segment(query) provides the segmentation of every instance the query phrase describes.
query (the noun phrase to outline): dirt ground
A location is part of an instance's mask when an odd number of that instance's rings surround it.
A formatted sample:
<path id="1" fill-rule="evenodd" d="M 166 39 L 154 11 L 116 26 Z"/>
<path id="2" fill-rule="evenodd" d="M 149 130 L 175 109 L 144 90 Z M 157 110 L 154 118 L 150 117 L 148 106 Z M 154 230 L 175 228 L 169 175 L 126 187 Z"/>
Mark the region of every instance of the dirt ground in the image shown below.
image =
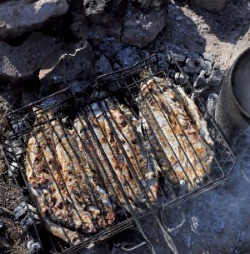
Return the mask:
<path id="1" fill-rule="evenodd" d="M 169 18 L 165 29 L 149 47 L 152 53 L 157 52 L 168 43 L 177 45 L 191 51 L 200 53 L 207 52 L 214 56 L 216 61 L 220 63 L 222 69 L 225 70 L 230 66 L 231 59 L 237 55 L 241 51 L 245 48 L 250 45 L 249 41 L 250 33 L 250 1 L 244 0 L 231 0 L 223 12 L 218 14 L 212 13 L 200 8 L 187 6 L 184 1 L 176 3 L 170 1 L 169 6 Z M 19 192 L 12 180 L 8 175 L 7 170 L 3 163 L 2 157 L 0 160 L 0 222 L 4 222 L 4 229 L 0 229 L 0 253 L 22 254 L 27 252 L 26 243 L 27 245 L 27 237 L 25 233 L 14 218 L 13 210 L 20 202 L 20 197 Z M 11 92 L 11 88 L 4 88 L 0 95 L 0 118 L 1 130 L 4 125 L 3 118 L 6 111 L 15 101 L 16 99 Z"/>

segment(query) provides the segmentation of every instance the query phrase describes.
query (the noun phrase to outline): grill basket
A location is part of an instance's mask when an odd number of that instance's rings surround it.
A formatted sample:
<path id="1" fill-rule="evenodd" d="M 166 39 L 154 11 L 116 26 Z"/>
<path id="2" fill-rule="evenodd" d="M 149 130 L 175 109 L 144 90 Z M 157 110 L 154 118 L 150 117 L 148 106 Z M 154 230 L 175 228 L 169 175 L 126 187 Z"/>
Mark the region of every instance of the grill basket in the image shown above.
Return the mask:
<path id="1" fill-rule="evenodd" d="M 82 94 L 75 94 L 68 88 L 12 112 L 6 116 L 11 131 L 1 135 L 2 151 L 9 170 L 13 172 L 13 166 L 19 172 L 19 176 L 13 174 L 13 178 L 19 188 L 25 203 L 29 210 L 28 215 L 31 219 L 30 228 L 36 235 L 46 253 L 52 250 L 56 253 L 78 253 L 83 248 L 116 235 L 126 230 L 136 229 L 140 232 L 152 251 L 151 239 L 143 229 L 143 219 L 148 213 L 156 221 L 171 249 L 174 250 L 173 243 L 161 222 L 159 214 L 161 210 L 171 206 L 177 205 L 186 200 L 221 184 L 231 172 L 235 163 L 235 157 L 214 120 L 206 111 L 205 103 L 202 98 L 195 94 L 191 84 L 188 82 L 182 87 L 188 95 L 192 94 L 195 102 L 206 121 L 214 145 L 210 148 L 213 154 L 213 162 L 211 166 L 211 173 L 206 175 L 206 180 L 195 187 L 181 191 L 173 186 L 167 176 L 163 174 L 159 186 L 157 202 L 151 202 L 148 196 L 146 188 L 140 181 L 136 171 L 133 167 L 120 139 L 121 133 L 118 133 L 107 104 L 102 102 L 107 98 L 120 110 L 121 114 L 125 116 L 125 112 L 119 107 L 120 103 L 124 104 L 130 109 L 134 116 L 138 118 L 138 110 L 136 97 L 141 84 L 145 84 L 155 76 L 172 80 L 177 73 L 185 75 L 176 61 L 170 56 L 168 66 L 162 69 L 158 64 L 158 56 L 154 55 L 127 69 L 101 76 L 97 80 L 96 84 L 88 89 Z M 110 200 L 116 204 L 116 209 L 115 221 L 113 225 L 103 229 L 97 228 L 97 233 L 88 235 L 77 245 L 73 246 L 58 239 L 51 234 L 45 240 L 43 223 L 37 223 L 42 221 L 42 213 L 31 193 L 25 172 L 25 157 L 27 142 L 29 138 L 39 111 L 34 110 L 34 107 L 42 108 L 44 112 L 55 111 L 54 118 L 49 118 L 44 122 L 40 122 L 38 126 L 42 131 L 45 125 L 52 125 L 53 121 L 58 121 L 63 128 L 74 130 L 73 121 L 76 115 L 71 112 L 76 112 L 83 117 L 90 134 L 88 146 L 82 141 L 85 151 L 95 162 L 96 167 L 103 167 L 102 171 L 106 170 L 100 158 L 100 154 L 109 166 L 109 170 L 114 178 L 122 195 L 126 207 L 120 202 L 119 198 L 115 195 L 116 191 L 108 192 Z M 123 189 L 123 185 L 119 180 L 100 142 L 87 113 L 95 114 L 92 106 L 93 102 L 103 115 L 129 167 L 142 196 L 146 201 L 142 204 L 138 201 L 135 209 Z M 29 209 L 28 204 L 32 204 L 36 209 Z M 131 184 L 126 179 L 126 184 Z M 101 152 L 97 153 L 98 148 Z"/>

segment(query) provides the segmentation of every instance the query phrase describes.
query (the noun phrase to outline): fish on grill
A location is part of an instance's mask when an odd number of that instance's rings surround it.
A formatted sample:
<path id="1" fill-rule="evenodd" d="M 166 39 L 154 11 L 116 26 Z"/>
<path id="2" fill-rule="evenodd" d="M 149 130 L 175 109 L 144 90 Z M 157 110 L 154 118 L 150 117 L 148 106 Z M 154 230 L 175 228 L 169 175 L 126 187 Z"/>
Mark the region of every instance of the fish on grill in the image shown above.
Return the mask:
<path id="1" fill-rule="evenodd" d="M 106 193 L 95 178 L 94 172 L 92 172 L 84 156 L 79 150 L 79 148 L 70 131 L 63 127 L 59 120 L 55 119 L 52 112 L 46 112 L 41 109 L 33 108 L 36 113 L 36 119 L 27 144 L 26 163 L 26 174 L 29 188 L 47 229 L 53 234 L 67 242 L 75 244 L 84 238 L 83 234 L 88 235 L 92 233 L 96 233 L 99 229 L 112 225 L 115 219 L 115 213 L 109 201 Z"/>
<path id="2" fill-rule="evenodd" d="M 146 200 L 155 201 L 158 189 L 158 175 L 157 166 L 144 146 L 142 136 L 137 129 L 140 124 L 129 109 L 115 100 L 105 99 L 98 103 L 93 103 L 86 112 L 82 112 L 76 119 L 74 125 L 81 141 L 79 142 L 80 148 L 83 152 L 87 152 L 89 160 L 93 167 L 99 170 L 102 180 L 113 198 L 114 203 L 128 208 L 129 205 L 134 208 L 145 203 Z"/>
<path id="3" fill-rule="evenodd" d="M 207 124 L 198 109 L 193 100 L 191 100 L 181 87 L 174 86 L 170 80 L 156 77 L 153 77 L 141 84 L 139 94 L 137 99 L 143 131 L 154 152 L 155 157 L 163 173 L 175 187 L 185 184 L 191 189 L 202 183 L 205 176 L 210 173 L 210 166 L 213 159 L 213 154 L 212 150 L 213 142 L 208 131 Z"/>

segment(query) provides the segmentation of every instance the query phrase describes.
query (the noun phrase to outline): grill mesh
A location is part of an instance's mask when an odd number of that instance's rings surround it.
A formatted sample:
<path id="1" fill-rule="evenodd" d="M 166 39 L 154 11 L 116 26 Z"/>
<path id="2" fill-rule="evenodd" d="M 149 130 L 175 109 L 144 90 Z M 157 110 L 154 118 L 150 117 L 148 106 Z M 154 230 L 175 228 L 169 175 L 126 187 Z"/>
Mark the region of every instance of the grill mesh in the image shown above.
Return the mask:
<path id="1" fill-rule="evenodd" d="M 172 150 L 185 175 L 189 188 L 182 189 L 169 178 L 169 172 L 162 170 L 157 179 L 159 183 L 156 199 L 149 183 L 143 181 L 148 177 L 139 171 L 136 165 L 131 162 L 131 156 L 136 156 L 134 149 L 130 155 L 124 144 L 131 145 L 131 140 L 126 140 L 126 135 L 119 127 L 118 119 L 114 119 L 110 105 L 119 111 L 119 115 L 125 119 L 127 125 L 135 130 L 134 119 L 138 120 L 139 114 L 138 103 L 144 103 L 147 114 L 154 115 L 153 110 L 145 96 L 141 96 L 138 101 L 141 85 L 148 86 L 148 81 L 153 79 L 160 92 L 162 92 L 159 83 L 155 77 L 168 78 L 173 76 L 168 69 L 161 70 L 155 55 L 128 69 L 99 77 L 96 84 L 82 95 L 73 95 L 70 89 L 66 89 L 11 113 L 6 116 L 11 129 L 8 135 L 2 136 L 2 150 L 8 167 L 13 169 L 14 164 L 20 171 L 21 177 L 13 177 L 19 187 L 25 201 L 34 205 L 43 224 L 49 228 L 44 219 L 45 215 L 31 192 L 25 171 L 26 164 L 25 153 L 28 140 L 32 135 L 38 143 L 43 139 L 48 150 L 46 155 L 41 145 L 38 149 L 49 173 L 56 185 L 61 200 L 66 208 L 67 220 L 63 222 L 54 220 L 52 213 L 46 218 L 61 226 L 62 233 L 68 242 L 72 241 L 68 227 L 72 231 L 77 233 L 81 243 L 75 246 L 67 244 L 50 235 L 50 244 L 46 244 L 45 253 L 49 248 L 53 248 L 60 252 L 75 253 L 84 247 L 117 234 L 127 229 L 134 227 L 134 223 L 146 240 L 150 244 L 141 224 L 140 219 L 149 212 L 159 225 L 170 248 L 174 250 L 174 245 L 160 221 L 158 211 L 168 206 L 176 205 L 183 201 L 220 184 L 230 173 L 235 163 L 235 158 L 230 148 L 225 141 L 213 118 L 208 114 L 201 98 L 193 93 L 192 86 L 188 82 L 183 88 L 187 94 L 191 94 L 207 123 L 209 132 L 214 144 L 205 143 L 213 157 L 210 173 L 206 172 L 207 168 L 197 153 L 185 131 L 181 128 L 183 138 L 197 158 L 206 176 L 206 180 L 200 179 L 195 166 L 179 142 L 180 149 L 191 167 L 193 173 L 200 180 L 198 186 L 194 186 L 192 181 L 175 154 L 175 149 L 171 147 L 171 142 L 165 137 L 167 144 Z M 84 163 L 75 149 L 73 143 L 77 141 L 89 162 L 90 169 L 94 171 L 103 189 L 107 194 L 115 217 L 110 225 L 103 226 L 91 215 L 95 231 L 82 233 L 80 229 L 76 229 L 72 213 L 74 209 L 77 219 L 82 220 L 79 208 L 75 206 L 71 193 L 63 175 L 55 180 L 55 174 L 62 171 L 61 165 L 57 162 L 53 173 L 46 158 L 49 152 L 51 157 L 55 157 L 55 150 L 49 148 L 50 142 L 47 138 L 46 127 L 55 130 L 55 125 L 60 126 L 61 133 L 57 139 L 61 142 L 64 137 L 66 142 L 62 147 L 63 153 L 71 162 L 71 171 L 77 175 L 76 165 Z M 149 133 L 144 133 L 136 138 L 151 150 L 145 149 L 145 155 L 149 150 L 152 157 L 157 162 L 158 148 L 167 156 L 163 148 L 163 144 L 159 137 L 164 135 L 157 136 L 152 125 L 148 122 Z M 91 184 L 91 180 L 85 175 L 89 195 L 95 208 L 99 211 L 98 220 L 107 222 L 107 213 L 104 202 L 99 200 L 101 195 Z M 173 87 L 177 100 L 184 105 L 189 105 L 187 101 L 176 87 Z M 174 59 L 170 58 L 169 66 L 177 72 L 184 74 Z M 74 123 L 75 118 L 80 119 L 83 132 L 81 136 Z M 38 239 L 43 243 L 42 237 L 39 233 L 41 229 L 36 224 L 34 219 L 33 227 L 38 235 Z M 78 193 L 74 195 L 85 196 L 86 192 L 82 190 L 78 180 L 76 184 Z M 119 163 L 122 156 L 122 162 L 117 164 L 117 168 L 114 168 L 111 158 L 115 158 Z M 163 109 L 151 91 L 151 96 L 163 113 Z M 53 211 L 53 203 L 50 199 L 45 205 Z M 132 112 L 133 118 L 128 118 L 126 107 Z M 107 128 L 112 135 L 113 141 L 108 140 Z M 44 115 L 42 122 L 39 116 L 41 107 Z M 125 175 L 124 170 L 129 170 L 130 179 Z M 175 175 L 175 169 L 170 165 L 169 170 Z M 204 137 L 199 132 L 199 137 L 205 141 Z M 160 130 L 161 126 L 156 123 L 156 127 Z M 71 114 L 77 110 L 77 116 Z M 101 125 L 105 121 L 106 129 Z M 94 126 L 92 118 L 96 119 Z M 125 109 L 120 105 L 126 105 Z M 175 136 L 178 142 L 179 137 Z M 112 141 L 116 146 L 112 146 Z M 78 164 L 72 162 L 76 160 Z M 49 114 L 53 111 L 54 115 Z M 36 136 L 40 133 L 41 137 Z"/>

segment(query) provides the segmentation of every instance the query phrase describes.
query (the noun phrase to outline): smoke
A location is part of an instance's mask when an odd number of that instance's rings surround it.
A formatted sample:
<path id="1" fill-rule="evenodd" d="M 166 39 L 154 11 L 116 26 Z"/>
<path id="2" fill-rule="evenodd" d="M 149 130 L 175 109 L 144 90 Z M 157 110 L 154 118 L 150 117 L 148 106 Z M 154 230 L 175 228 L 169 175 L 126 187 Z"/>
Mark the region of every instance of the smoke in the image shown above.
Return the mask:
<path id="1" fill-rule="evenodd" d="M 228 254 L 233 253 L 235 254 L 250 253 L 250 164 L 250 129 L 244 133 L 234 142 L 233 149 L 237 156 L 237 161 L 234 169 L 226 182 L 218 187 L 203 194 L 198 197 L 188 201 L 178 208 L 169 208 L 164 215 L 164 222 L 171 230 L 174 241 L 180 253 L 200 254 L 201 253 L 211 254 L 226 253 Z"/>

